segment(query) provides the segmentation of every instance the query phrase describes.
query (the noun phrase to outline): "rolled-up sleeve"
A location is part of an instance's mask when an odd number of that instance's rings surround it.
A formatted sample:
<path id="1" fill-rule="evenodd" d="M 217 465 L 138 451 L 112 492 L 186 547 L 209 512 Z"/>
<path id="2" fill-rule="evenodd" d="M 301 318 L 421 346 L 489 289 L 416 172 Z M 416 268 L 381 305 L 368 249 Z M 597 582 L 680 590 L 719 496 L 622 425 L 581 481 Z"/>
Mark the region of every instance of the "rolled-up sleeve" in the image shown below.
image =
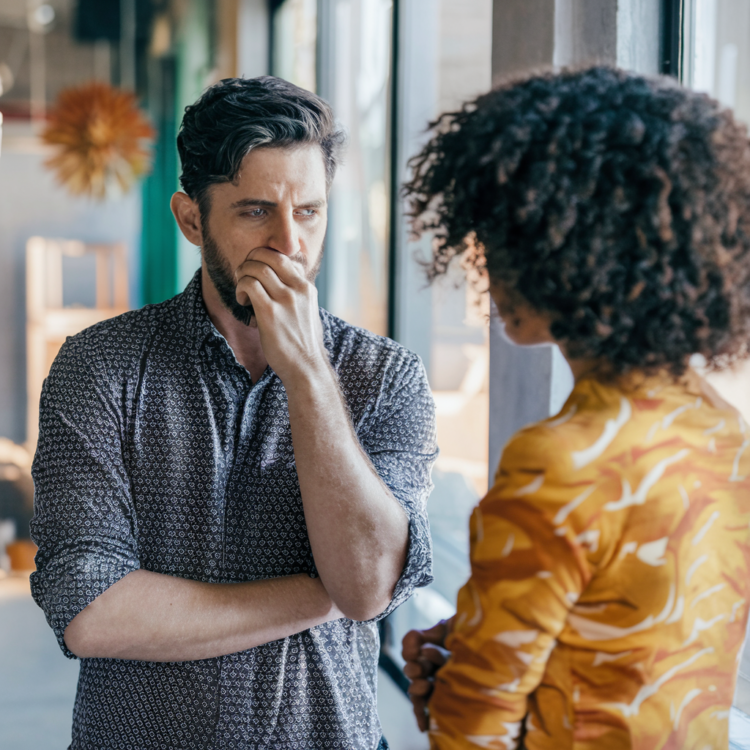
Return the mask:
<path id="1" fill-rule="evenodd" d="M 32 471 L 35 483 L 35 511 L 31 526 L 32 538 L 39 548 L 36 559 L 36 569 L 31 578 L 32 595 L 45 614 L 66 657 L 75 658 L 64 643 L 64 632 L 73 618 L 108 588 L 127 574 L 139 568 L 132 498 L 123 460 L 125 435 L 124 416 L 115 399 L 103 364 L 96 351 L 85 344 L 85 339 L 77 337 L 65 344 L 52 367 L 41 396 L 39 441 Z"/>
<path id="2" fill-rule="evenodd" d="M 427 510 L 427 500 L 432 490 L 431 471 L 437 456 L 437 450 L 434 402 L 424 367 L 418 356 L 409 354 L 395 368 L 395 373 L 384 384 L 376 407 L 358 431 L 359 438 L 377 473 L 404 509 L 409 521 L 409 540 L 406 561 L 389 605 L 376 619 L 382 619 L 410 597 L 415 588 L 425 586 L 432 582 L 432 551 Z"/>

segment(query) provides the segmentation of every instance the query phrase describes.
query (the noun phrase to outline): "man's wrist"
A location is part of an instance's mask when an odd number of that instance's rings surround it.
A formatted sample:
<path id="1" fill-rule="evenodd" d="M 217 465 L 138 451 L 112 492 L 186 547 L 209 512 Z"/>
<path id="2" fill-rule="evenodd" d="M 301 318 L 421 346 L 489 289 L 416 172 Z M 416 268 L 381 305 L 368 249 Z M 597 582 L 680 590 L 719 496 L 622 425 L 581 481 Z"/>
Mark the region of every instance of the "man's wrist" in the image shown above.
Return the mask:
<path id="1" fill-rule="evenodd" d="M 314 361 L 306 362 L 296 369 L 294 373 L 287 377 L 284 384 L 289 399 L 303 398 L 307 399 L 311 398 L 324 397 L 333 392 L 340 393 L 337 378 L 327 359 L 322 357 Z"/>

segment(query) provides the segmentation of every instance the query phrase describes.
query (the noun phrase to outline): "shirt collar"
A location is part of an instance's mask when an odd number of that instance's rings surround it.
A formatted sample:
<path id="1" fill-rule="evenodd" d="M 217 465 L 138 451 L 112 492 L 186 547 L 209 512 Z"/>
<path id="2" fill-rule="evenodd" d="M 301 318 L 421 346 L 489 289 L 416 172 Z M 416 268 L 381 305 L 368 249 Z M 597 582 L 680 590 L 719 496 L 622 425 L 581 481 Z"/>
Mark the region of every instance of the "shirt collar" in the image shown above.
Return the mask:
<path id="1" fill-rule="evenodd" d="M 198 352 L 207 338 L 212 335 L 219 335 L 209 316 L 202 295 L 202 288 L 201 269 L 199 267 L 183 292 L 178 303 L 179 311 L 185 322 L 195 352 Z"/>

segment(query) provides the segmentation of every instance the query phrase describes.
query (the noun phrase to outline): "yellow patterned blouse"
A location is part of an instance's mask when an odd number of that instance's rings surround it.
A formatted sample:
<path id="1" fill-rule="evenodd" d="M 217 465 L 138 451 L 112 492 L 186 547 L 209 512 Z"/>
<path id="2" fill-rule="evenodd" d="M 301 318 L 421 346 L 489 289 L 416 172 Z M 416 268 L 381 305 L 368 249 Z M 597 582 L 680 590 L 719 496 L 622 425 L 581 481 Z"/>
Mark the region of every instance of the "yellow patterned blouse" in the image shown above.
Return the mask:
<path id="1" fill-rule="evenodd" d="M 475 511 L 471 523 L 471 578 L 459 593 L 456 626 L 447 643 L 453 657 L 439 673 L 430 706 L 432 750 L 516 748 L 522 740 L 528 750 L 727 749 L 729 715 L 750 598 L 750 433 L 740 416 L 693 373 L 679 385 L 656 377 L 621 390 L 592 380 L 579 381 L 559 416 L 526 428 L 512 437 L 503 454 L 494 486 Z"/>

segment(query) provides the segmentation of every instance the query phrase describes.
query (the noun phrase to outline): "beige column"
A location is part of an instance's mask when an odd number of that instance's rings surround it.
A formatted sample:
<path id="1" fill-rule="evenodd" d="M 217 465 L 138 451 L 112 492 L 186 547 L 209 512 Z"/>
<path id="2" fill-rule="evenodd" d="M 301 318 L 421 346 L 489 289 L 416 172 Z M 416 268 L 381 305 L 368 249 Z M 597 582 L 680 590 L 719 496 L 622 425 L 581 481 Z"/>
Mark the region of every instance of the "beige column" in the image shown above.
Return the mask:
<path id="1" fill-rule="evenodd" d="M 646 73 L 657 73 L 659 68 L 660 4 L 653 0 L 494 0 L 493 33 L 493 81 L 497 83 L 505 78 L 544 67 L 607 63 Z M 568 367 L 557 349 L 552 347 L 524 348 L 513 346 L 503 338 L 499 321 L 493 317 L 490 335 L 490 413 L 489 458 L 491 483 L 503 447 L 511 435 L 526 424 L 543 419 L 559 410 L 572 386 L 572 379 Z"/>

